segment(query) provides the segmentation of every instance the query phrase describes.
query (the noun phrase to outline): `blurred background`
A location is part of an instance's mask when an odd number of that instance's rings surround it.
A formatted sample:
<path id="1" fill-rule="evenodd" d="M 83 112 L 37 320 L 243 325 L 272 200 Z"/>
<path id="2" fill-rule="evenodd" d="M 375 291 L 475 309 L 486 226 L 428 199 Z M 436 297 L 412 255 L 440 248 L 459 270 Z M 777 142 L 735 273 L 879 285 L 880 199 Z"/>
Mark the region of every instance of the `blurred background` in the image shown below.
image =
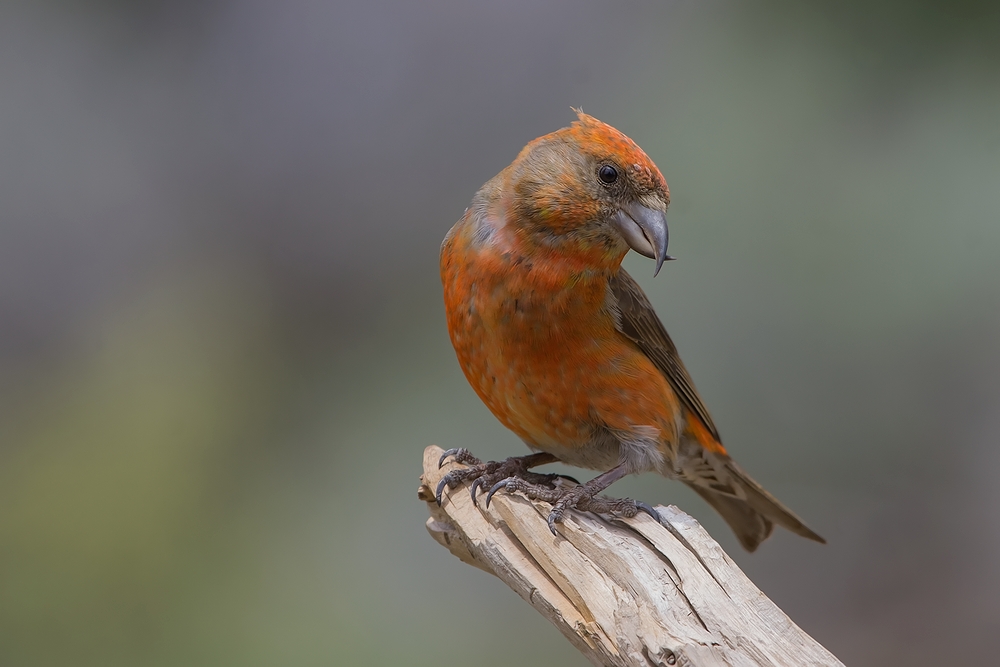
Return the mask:
<path id="1" fill-rule="evenodd" d="M 455 560 L 425 534 L 426 507 L 416 499 L 422 449 L 465 445 L 492 459 L 527 451 L 482 406 L 462 376 L 446 335 L 437 266 L 439 243 L 481 184 L 509 163 L 527 141 L 570 123 L 576 105 L 631 135 L 659 165 L 671 187 L 671 262 L 656 280 L 646 259 L 626 259 L 675 339 L 730 449 L 743 466 L 830 541 L 822 547 L 779 530 L 755 555 L 744 554 L 720 519 L 681 485 L 648 475 L 619 482 L 612 492 L 680 506 L 698 517 L 761 588 L 807 631 L 850 665 L 990 663 L 1000 625 L 1000 345 L 1000 6 L 992 2 L 528 2 L 47 2 L 0 4 L 0 665 L 294 665 L 586 664 L 564 639 L 501 582 Z"/>

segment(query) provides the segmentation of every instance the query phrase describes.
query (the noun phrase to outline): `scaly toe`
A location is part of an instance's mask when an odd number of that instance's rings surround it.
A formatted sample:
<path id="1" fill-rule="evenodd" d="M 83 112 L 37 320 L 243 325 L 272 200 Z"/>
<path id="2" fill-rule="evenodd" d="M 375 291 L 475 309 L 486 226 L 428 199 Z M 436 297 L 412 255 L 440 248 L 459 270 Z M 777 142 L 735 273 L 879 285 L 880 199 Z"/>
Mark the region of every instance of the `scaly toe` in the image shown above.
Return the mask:
<path id="1" fill-rule="evenodd" d="M 510 477 L 502 480 L 493 485 L 487 495 L 485 503 L 486 508 L 489 508 L 491 500 L 494 494 L 501 489 L 506 487 L 517 479 Z"/>
<path id="2" fill-rule="evenodd" d="M 444 452 L 439 459 L 438 466 L 439 470 L 443 466 L 447 458 L 452 457 L 455 462 L 471 466 L 481 465 L 482 461 L 475 456 L 466 448 L 453 448 Z"/>

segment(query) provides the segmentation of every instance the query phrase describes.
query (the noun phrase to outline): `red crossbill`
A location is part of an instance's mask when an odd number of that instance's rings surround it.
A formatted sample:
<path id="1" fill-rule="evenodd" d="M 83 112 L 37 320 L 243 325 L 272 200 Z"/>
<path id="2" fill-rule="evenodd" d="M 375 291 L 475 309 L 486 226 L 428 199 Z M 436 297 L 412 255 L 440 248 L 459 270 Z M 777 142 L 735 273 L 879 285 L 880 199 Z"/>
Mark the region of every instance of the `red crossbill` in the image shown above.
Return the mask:
<path id="1" fill-rule="evenodd" d="M 747 550 L 754 551 L 777 524 L 811 540 L 825 541 L 751 478 L 729 456 L 710 415 L 664 327 L 641 288 L 620 265 L 629 248 L 656 260 L 656 273 L 667 258 L 669 188 L 657 167 L 630 138 L 606 124 L 579 111 L 576 123 L 528 143 L 512 163 L 482 187 L 460 221 L 448 233 L 441 248 L 441 272 L 449 333 L 462 369 L 475 391 L 498 419 L 537 453 L 500 462 L 481 463 L 464 449 L 446 453 L 472 466 L 451 471 L 436 491 L 440 502 L 442 490 L 472 479 L 473 501 L 479 488 L 490 488 L 486 503 L 500 487 L 552 503 L 551 530 L 569 508 L 634 516 L 640 509 L 658 517 L 647 504 L 595 495 L 626 474 L 652 471 L 685 482 L 721 514 Z M 554 483 L 556 476 L 531 473 L 528 468 L 555 461 L 602 472 L 578 487 Z"/>

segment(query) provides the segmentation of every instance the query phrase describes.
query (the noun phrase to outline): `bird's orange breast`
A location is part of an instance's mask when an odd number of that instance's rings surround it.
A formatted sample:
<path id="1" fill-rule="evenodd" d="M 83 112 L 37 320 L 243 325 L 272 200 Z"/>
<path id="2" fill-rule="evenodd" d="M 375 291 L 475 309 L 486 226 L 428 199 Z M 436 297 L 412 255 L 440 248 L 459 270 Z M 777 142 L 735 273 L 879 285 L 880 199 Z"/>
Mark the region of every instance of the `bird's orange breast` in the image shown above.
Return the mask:
<path id="1" fill-rule="evenodd" d="M 610 430 L 625 432 L 637 426 L 657 428 L 665 442 L 676 440 L 680 409 L 677 398 L 650 360 L 618 332 L 608 304 L 607 276 L 564 258 L 517 252 L 500 242 L 479 242 L 468 217 L 453 228 L 442 248 L 441 265 L 448 329 L 461 366 L 472 387 L 497 418 L 532 447 L 551 452 L 571 464 L 573 448 L 585 449 Z M 592 454 L 574 463 L 586 467 L 600 467 Z"/>

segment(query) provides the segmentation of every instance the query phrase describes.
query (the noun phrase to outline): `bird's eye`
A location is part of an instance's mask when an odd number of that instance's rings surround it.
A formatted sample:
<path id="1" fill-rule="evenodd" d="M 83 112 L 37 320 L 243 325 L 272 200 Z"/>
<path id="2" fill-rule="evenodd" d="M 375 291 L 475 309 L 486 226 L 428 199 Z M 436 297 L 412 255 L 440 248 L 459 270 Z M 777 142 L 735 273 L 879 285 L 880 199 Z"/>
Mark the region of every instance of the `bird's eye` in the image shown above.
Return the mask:
<path id="1" fill-rule="evenodd" d="M 601 181 L 606 184 L 613 184 L 618 178 L 618 171 L 614 166 L 608 165 L 603 165 L 599 170 L 598 175 Z"/>

